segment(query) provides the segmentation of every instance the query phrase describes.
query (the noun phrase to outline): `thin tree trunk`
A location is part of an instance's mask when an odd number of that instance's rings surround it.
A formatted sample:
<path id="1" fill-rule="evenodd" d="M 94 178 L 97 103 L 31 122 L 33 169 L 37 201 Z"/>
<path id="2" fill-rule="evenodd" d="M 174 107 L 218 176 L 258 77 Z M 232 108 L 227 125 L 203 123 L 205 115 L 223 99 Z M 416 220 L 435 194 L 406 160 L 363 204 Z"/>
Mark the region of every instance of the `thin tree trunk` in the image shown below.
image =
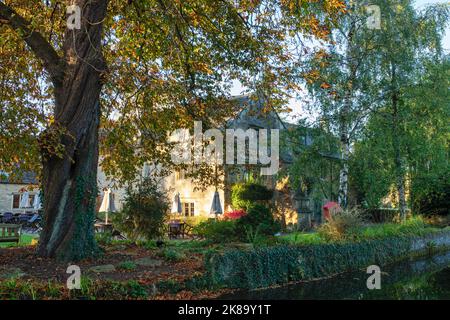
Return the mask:
<path id="1" fill-rule="evenodd" d="M 405 184 L 404 177 L 405 173 L 402 155 L 401 154 L 399 136 L 399 131 L 398 124 L 399 126 L 398 111 L 398 103 L 395 93 L 392 98 L 393 108 L 393 138 L 394 161 L 396 178 L 397 189 L 399 198 L 399 204 L 400 216 L 402 220 L 406 220 L 406 213 L 407 209 L 405 191 Z"/>
<path id="2" fill-rule="evenodd" d="M 353 84 L 356 78 L 356 67 L 354 58 L 353 37 L 355 30 L 355 24 L 352 20 L 347 37 L 346 63 L 348 70 L 348 78 L 345 91 L 345 96 L 344 96 L 342 109 L 339 118 L 339 130 L 341 146 L 341 168 L 339 174 L 339 179 L 338 202 L 342 208 L 346 208 L 348 203 L 348 186 L 349 166 L 348 162 L 350 154 L 350 143 L 349 126 L 351 121 L 350 116 L 352 100 L 354 89 Z"/>
<path id="3" fill-rule="evenodd" d="M 402 154 L 400 144 L 400 132 L 399 127 L 400 123 L 399 110 L 399 101 L 398 92 L 396 88 L 395 89 L 396 77 L 395 66 L 392 66 L 392 76 L 393 92 L 391 98 L 393 114 L 392 115 L 392 139 L 394 155 L 394 161 L 396 180 L 397 188 L 399 199 L 399 206 L 400 216 L 402 220 L 406 220 L 406 213 L 407 209 L 405 191 L 405 179 L 404 181 L 405 172 Z"/>
<path id="4" fill-rule="evenodd" d="M 350 147 L 349 140 L 344 133 L 345 138 L 341 138 L 342 150 L 342 156 L 341 158 L 342 162 L 342 166 L 340 170 L 339 177 L 339 181 L 338 202 L 342 208 L 346 208 L 348 203 L 348 179 L 349 169 L 348 160 L 350 153 Z"/>

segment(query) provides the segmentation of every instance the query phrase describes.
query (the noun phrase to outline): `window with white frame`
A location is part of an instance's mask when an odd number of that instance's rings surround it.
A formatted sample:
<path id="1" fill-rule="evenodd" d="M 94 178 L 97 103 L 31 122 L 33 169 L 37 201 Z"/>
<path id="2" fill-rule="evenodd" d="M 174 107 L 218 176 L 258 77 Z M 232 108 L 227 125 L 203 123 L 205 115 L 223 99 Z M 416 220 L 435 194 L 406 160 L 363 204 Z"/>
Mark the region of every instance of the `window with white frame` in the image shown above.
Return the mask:
<path id="1" fill-rule="evenodd" d="M 20 206 L 22 200 L 23 194 L 21 193 L 13 193 L 12 196 L 12 209 L 22 209 Z M 32 208 L 34 203 L 35 194 L 28 194 L 28 199 L 27 204 L 25 208 Z"/>
<path id="2" fill-rule="evenodd" d="M 195 214 L 195 206 L 194 202 L 187 202 L 183 203 L 183 215 L 186 216 L 194 216 Z"/>

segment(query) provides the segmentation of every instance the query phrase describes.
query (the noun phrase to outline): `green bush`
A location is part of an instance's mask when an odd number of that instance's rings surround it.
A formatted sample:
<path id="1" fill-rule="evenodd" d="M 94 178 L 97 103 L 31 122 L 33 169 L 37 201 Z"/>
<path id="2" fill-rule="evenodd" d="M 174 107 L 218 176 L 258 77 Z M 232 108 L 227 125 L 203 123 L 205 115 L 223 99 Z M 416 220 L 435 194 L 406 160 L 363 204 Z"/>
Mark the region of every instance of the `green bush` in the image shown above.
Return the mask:
<path id="1" fill-rule="evenodd" d="M 205 238 L 205 239 L 215 243 L 223 243 L 230 242 L 236 240 L 236 234 L 235 221 L 231 220 L 219 220 L 217 221 L 213 220 L 209 220 L 200 223 L 193 228 L 193 233 Z"/>
<path id="2" fill-rule="evenodd" d="M 246 230 L 245 238 L 246 242 L 250 243 L 254 248 L 259 247 L 274 245 L 279 243 L 279 239 L 275 238 L 274 236 L 261 234 L 258 227 L 256 228 L 249 226 Z"/>
<path id="3" fill-rule="evenodd" d="M 146 179 L 135 188 L 128 187 L 122 211 L 114 215 L 113 222 L 115 228 L 127 235 L 128 238 L 134 240 L 142 239 L 151 240 L 162 236 L 164 232 L 163 229 L 165 221 L 167 217 L 169 206 L 169 202 L 164 193 L 160 191 L 155 183 L 151 179 Z"/>
<path id="4" fill-rule="evenodd" d="M 445 216 L 435 215 L 430 215 L 432 216 L 427 216 L 426 219 L 427 224 L 428 224 L 435 227 L 444 228 L 448 226 L 450 226 L 450 215 Z"/>
<path id="5" fill-rule="evenodd" d="M 124 270 L 128 270 L 130 271 L 136 269 L 136 267 L 137 267 L 135 263 L 131 261 L 124 261 L 118 265 L 118 268 Z"/>
<path id="6" fill-rule="evenodd" d="M 281 229 L 280 224 L 274 220 L 273 216 L 270 209 L 260 204 L 253 204 L 248 207 L 246 215 L 236 220 L 236 230 L 239 237 L 243 240 L 247 240 L 246 238 L 249 231 L 252 230 L 253 232 L 257 231 L 260 235 L 273 235 Z"/>
<path id="7" fill-rule="evenodd" d="M 444 216 L 449 215 L 450 211 L 450 175 L 448 174 L 442 177 L 429 186 L 429 190 L 425 192 L 418 193 L 414 199 L 413 203 L 413 207 L 421 214 L 426 215 L 437 215 Z"/>
<path id="8" fill-rule="evenodd" d="M 364 218 L 371 222 L 378 223 L 393 222 L 397 220 L 399 216 L 399 210 L 397 209 L 385 208 L 369 208 L 364 211 Z"/>
<path id="9" fill-rule="evenodd" d="M 162 256 L 168 261 L 172 262 L 176 262 L 184 260 L 186 258 L 185 254 L 181 251 L 176 249 L 171 248 L 167 248 L 162 251 Z"/>
<path id="10" fill-rule="evenodd" d="M 238 209 L 247 209 L 249 205 L 257 201 L 267 201 L 273 198 L 273 191 L 269 189 L 262 185 L 254 183 L 241 183 L 235 184 L 232 188 L 232 193 L 231 197 L 232 203 L 233 208 Z"/>
<path id="11" fill-rule="evenodd" d="M 113 240 L 112 233 L 107 231 L 105 232 L 100 232 L 95 234 L 95 238 L 97 242 L 101 245 L 108 245 L 112 244 Z"/>

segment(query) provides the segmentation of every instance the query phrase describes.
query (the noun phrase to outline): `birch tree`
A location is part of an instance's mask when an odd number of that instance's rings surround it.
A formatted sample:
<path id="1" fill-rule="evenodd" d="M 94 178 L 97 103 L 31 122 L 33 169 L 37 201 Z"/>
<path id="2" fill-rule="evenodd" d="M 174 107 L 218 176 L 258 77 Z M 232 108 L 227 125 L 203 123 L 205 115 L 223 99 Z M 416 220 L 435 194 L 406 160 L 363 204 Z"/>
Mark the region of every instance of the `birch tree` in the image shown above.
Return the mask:
<path id="1" fill-rule="evenodd" d="M 310 108 L 318 112 L 318 117 L 321 122 L 327 122 L 332 132 L 338 136 L 340 144 L 341 166 L 339 174 L 339 182 L 338 201 L 341 206 L 346 208 L 348 201 L 349 159 L 351 155 L 351 145 L 357 138 L 368 116 L 375 108 L 377 98 L 373 91 L 372 83 L 373 79 L 369 76 L 372 58 L 375 48 L 371 40 L 376 33 L 380 32 L 377 24 L 379 20 L 378 11 L 374 12 L 370 11 L 367 6 L 351 1 L 347 1 L 347 13 L 338 26 L 331 34 L 331 41 L 325 46 L 317 49 L 306 63 L 306 84 L 309 92 L 313 98 Z M 368 23 L 369 19 L 374 19 L 373 23 Z"/>
<path id="2" fill-rule="evenodd" d="M 395 171 L 396 187 L 398 192 L 400 216 L 405 220 L 407 211 L 407 205 L 405 179 L 408 171 L 405 128 L 410 110 L 408 106 L 408 97 L 412 90 L 419 85 L 423 69 L 424 62 L 432 60 L 437 62 L 441 59 L 443 54 L 441 40 L 448 21 L 449 13 L 448 5 L 442 5 L 430 6 L 421 11 L 415 11 L 411 0 L 394 0 L 379 4 L 382 12 L 382 32 L 378 33 L 373 41 L 377 49 L 371 74 L 376 82 L 375 86 L 382 100 L 384 119 L 389 125 L 393 155 L 393 160 Z"/>

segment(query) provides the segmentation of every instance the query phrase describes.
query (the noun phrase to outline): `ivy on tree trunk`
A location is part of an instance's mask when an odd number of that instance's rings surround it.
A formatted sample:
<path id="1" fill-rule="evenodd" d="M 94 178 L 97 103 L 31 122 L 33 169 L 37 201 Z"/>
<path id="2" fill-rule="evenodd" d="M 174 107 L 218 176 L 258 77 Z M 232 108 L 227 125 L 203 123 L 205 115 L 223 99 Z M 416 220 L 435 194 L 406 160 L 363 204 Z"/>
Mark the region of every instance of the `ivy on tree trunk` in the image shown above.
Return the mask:
<path id="1" fill-rule="evenodd" d="M 72 3 L 82 8 L 81 19 L 81 29 L 66 29 L 62 50 L 63 56 L 59 55 L 55 48 L 39 33 L 33 30 L 29 22 L 8 6 L 0 2 L 0 19 L 21 35 L 36 56 L 41 60 L 52 81 L 54 93 L 54 122 L 40 136 L 41 153 L 43 168 L 42 184 L 43 194 L 44 225 L 37 252 L 39 256 L 59 258 L 70 261 L 95 255 L 98 251 L 95 241 L 93 225 L 95 214 L 95 201 L 97 194 L 96 174 L 98 166 L 98 132 L 100 120 L 100 94 L 106 67 L 102 53 L 102 28 L 107 9 L 107 0 L 77 0 Z M 61 152 L 49 152 L 48 145 L 57 143 Z"/>

